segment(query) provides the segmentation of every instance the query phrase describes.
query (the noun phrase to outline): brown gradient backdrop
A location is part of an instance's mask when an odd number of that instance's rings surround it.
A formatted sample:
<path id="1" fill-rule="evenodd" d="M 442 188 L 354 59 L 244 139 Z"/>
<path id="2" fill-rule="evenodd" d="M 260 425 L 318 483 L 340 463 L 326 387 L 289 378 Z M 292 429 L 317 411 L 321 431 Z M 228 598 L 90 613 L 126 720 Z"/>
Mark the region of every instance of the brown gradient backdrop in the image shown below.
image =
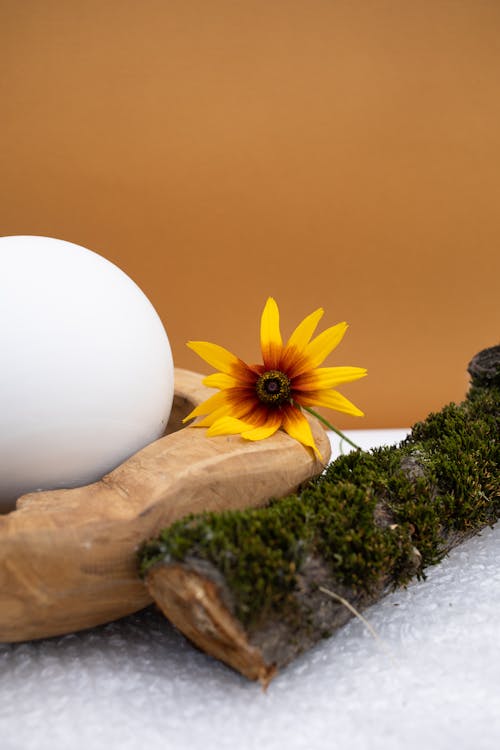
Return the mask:
<path id="1" fill-rule="evenodd" d="M 188 338 L 213 340 L 254 361 L 258 356 L 258 317 L 268 294 L 280 302 L 285 333 L 314 307 L 325 306 L 325 326 L 346 319 L 352 328 L 329 364 L 367 365 L 369 378 L 341 389 L 367 412 L 367 419 L 337 418 L 342 427 L 404 426 L 464 394 L 467 384 L 465 362 L 480 348 L 497 343 L 499 337 L 500 157 L 500 3 L 495 0 L 396 0 L 389 2 L 318 0 L 43 0 L 3 0 L 0 6 L 0 234 L 47 234 L 80 243 L 108 257 L 135 279 L 155 305 L 169 333 L 177 365 L 209 372 L 183 345 Z"/>

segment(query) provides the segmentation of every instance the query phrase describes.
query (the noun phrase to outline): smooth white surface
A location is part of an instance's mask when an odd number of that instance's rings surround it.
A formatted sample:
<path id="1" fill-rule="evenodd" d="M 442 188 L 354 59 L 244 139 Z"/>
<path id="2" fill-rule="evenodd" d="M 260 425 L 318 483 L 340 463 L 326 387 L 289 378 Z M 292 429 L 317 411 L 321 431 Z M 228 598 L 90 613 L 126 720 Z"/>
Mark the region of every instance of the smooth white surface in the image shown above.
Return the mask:
<path id="1" fill-rule="evenodd" d="M 497 750 L 500 745 L 500 655 L 498 645 L 500 626 L 500 524 L 454 550 L 440 565 L 428 570 L 428 579 L 390 595 L 364 613 L 383 641 L 375 641 L 360 621 L 354 621 L 295 661 L 272 682 L 267 693 L 216 661 L 196 650 L 152 608 L 113 624 L 61 638 L 16 645 L 0 645 L 0 750 L 196 750 Z M 393 441 L 394 431 L 353 431 L 348 434 L 369 447 Z"/>
<path id="2" fill-rule="evenodd" d="M 393 445 L 399 443 L 409 434 L 409 430 L 405 428 L 391 428 L 383 430 L 371 430 L 367 429 L 357 430 L 343 430 L 344 434 L 363 450 L 368 450 L 374 447 L 385 445 Z M 332 451 L 331 459 L 332 461 L 339 456 L 350 452 L 354 450 L 352 446 L 335 433 L 329 431 L 328 434 L 330 440 Z"/>
<path id="3" fill-rule="evenodd" d="M 163 433 L 170 413 L 173 395 L 173 363 L 167 335 L 154 308 L 136 284 L 121 270 L 101 256 L 72 243 L 44 237 L 18 237 L 0 237 L 0 416 L 0 508 L 27 491 L 82 485 L 96 480 Z"/>

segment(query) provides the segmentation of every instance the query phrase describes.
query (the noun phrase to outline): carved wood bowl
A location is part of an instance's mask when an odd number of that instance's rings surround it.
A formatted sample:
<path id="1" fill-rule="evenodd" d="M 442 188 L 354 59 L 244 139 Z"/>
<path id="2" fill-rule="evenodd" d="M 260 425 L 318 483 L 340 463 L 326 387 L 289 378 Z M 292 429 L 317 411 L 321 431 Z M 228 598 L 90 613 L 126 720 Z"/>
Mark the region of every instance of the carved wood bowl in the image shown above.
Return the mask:
<path id="1" fill-rule="evenodd" d="M 137 572 L 136 553 L 141 544 L 178 519 L 192 512 L 238 509 L 261 505 L 272 497 L 281 497 L 293 491 L 303 482 L 321 472 L 323 466 L 310 451 L 281 431 L 265 441 L 249 442 L 238 436 L 207 438 L 204 429 L 181 428 L 183 417 L 212 392 L 202 385 L 202 375 L 176 368 L 174 403 L 166 435 L 139 451 L 99 481 L 83 487 L 26 494 L 18 499 L 15 511 L 0 517 L 0 641 L 12 642 L 64 634 L 114 620 L 143 608 L 152 600 Z M 329 439 L 315 419 L 310 422 L 317 445 L 326 463 L 330 455 Z"/>

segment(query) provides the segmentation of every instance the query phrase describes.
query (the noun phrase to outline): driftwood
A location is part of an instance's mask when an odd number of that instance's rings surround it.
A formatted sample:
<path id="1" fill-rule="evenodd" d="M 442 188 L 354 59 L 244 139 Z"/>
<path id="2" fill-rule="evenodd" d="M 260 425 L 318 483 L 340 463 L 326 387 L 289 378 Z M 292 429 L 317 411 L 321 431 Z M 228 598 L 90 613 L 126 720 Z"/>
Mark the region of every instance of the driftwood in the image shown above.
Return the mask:
<path id="1" fill-rule="evenodd" d="M 413 428 L 412 435 L 398 447 L 342 457 L 332 464 L 324 475 L 301 493 L 263 508 L 226 514 L 204 514 L 176 524 L 142 549 L 141 563 L 148 590 L 166 616 L 197 646 L 249 677 L 266 685 L 279 669 L 353 616 L 345 601 L 361 611 L 393 588 L 422 573 L 424 566 L 438 562 L 451 548 L 500 517 L 499 447 L 500 415 L 500 346 L 479 354 L 469 365 L 473 385 L 463 405 L 450 405 Z"/>
<path id="2" fill-rule="evenodd" d="M 81 488 L 31 493 L 19 498 L 16 510 L 0 518 L 0 641 L 18 641 L 67 633 L 110 621 L 143 608 L 151 602 L 150 595 L 137 573 L 136 557 L 139 546 L 162 528 L 189 513 L 261 505 L 271 496 L 283 496 L 322 471 L 324 467 L 309 451 L 281 431 L 265 442 L 250 443 L 237 436 L 207 438 L 203 429 L 180 428 L 185 415 L 212 392 L 201 384 L 202 376 L 182 370 L 176 370 L 174 404 L 167 434 L 134 455 L 100 481 Z M 326 461 L 330 455 L 330 444 L 324 430 L 313 420 L 312 427 L 316 442 Z"/>

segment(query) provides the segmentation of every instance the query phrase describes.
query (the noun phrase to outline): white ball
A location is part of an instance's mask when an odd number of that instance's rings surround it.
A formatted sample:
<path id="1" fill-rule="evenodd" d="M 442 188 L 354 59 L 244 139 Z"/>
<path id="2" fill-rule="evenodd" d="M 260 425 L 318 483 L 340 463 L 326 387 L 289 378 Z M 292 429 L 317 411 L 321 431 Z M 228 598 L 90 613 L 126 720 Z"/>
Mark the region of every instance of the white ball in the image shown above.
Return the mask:
<path id="1" fill-rule="evenodd" d="M 10 509 L 19 495 L 35 490 L 79 486 L 97 480 L 138 450 L 162 435 L 167 423 L 173 400 L 173 362 L 168 338 L 157 313 L 137 285 L 120 269 L 99 255 L 73 243 L 45 237 L 13 236 L 0 239 L 0 511 Z"/>

